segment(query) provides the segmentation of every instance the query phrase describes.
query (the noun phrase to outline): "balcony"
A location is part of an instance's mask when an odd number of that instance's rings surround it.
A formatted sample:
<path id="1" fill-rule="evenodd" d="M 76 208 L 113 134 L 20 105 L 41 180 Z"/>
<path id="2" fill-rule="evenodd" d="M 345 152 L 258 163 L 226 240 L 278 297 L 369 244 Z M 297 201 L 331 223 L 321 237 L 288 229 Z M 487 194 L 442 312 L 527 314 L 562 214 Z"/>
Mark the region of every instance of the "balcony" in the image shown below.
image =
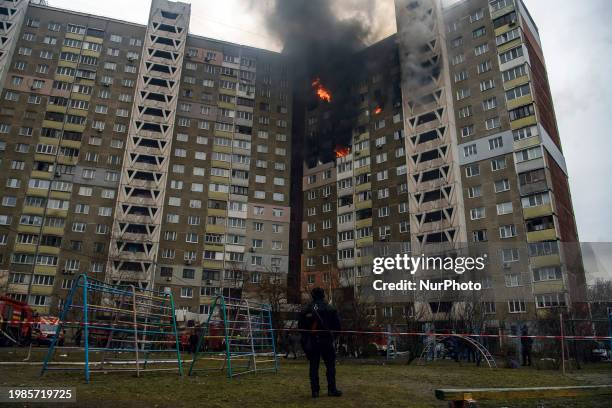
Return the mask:
<path id="1" fill-rule="evenodd" d="M 534 256 L 530 256 L 530 265 L 534 268 L 538 268 L 548 266 L 557 266 L 561 264 L 561 260 L 559 254 L 552 254 L 550 255 Z"/>
<path id="2" fill-rule="evenodd" d="M 362 192 L 367 190 L 371 190 L 371 182 L 367 182 L 369 183 L 358 184 L 360 185 L 355 186 L 355 192 L 357 193 Z"/>
<path id="3" fill-rule="evenodd" d="M 353 174 L 356 176 L 367 173 L 371 172 L 370 165 L 365 165 L 367 166 L 364 166 L 354 169 Z M 360 156 L 356 156 L 356 160 L 358 157 Z"/>
<path id="4" fill-rule="evenodd" d="M 545 204 L 538 206 L 523 208 L 523 215 L 525 219 L 535 218 L 547 215 L 553 214 L 552 204 L 548 203 L 550 204 Z"/>
<path id="5" fill-rule="evenodd" d="M 515 10 L 515 6 L 514 1 L 507 1 L 505 5 L 503 7 L 499 8 L 495 8 L 491 6 L 489 7 L 492 20 L 493 19 L 495 19 L 511 12 Z"/>
<path id="6" fill-rule="evenodd" d="M 205 243 L 204 246 L 204 250 L 208 251 L 223 252 L 224 252 L 224 245 L 221 243 L 215 243 L 217 244 L 209 243 Z M 203 261 L 206 262 L 207 260 Z"/>
<path id="7" fill-rule="evenodd" d="M 563 280 L 551 280 L 549 281 L 539 281 L 533 283 L 533 291 L 534 295 L 540 294 L 551 293 L 557 293 L 565 291 Z"/>
<path id="8" fill-rule="evenodd" d="M 557 239 L 557 235 L 554 226 L 551 228 L 545 229 L 537 231 L 527 232 L 527 241 L 529 242 L 548 241 Z"/>
<path id="9" fill-rule="evenodd" d="M 206 224 L 206 232 L 211 233 L 225 233 L 225 226 L 221 224 Z"/>
<path id="10" fill-rule="evenodd" d="M 355 222 L 355 229 L 358 229 L 370 226 L 372 226 L 372 218 L 368 218 L 364 219 L 358 220 Z"/>
<path id="11" fill-rule="evenodd" d="M 356 240 L 356 247 L 359 248 L 370 246 L 373 244 L 373 237 L 371 236 L 367 237 L 364 237 Z"/>
<path id="12" fill-rule="evenodd" d="M 202 262 L 202 266 L 205 268 L 210 269 L 222 269 L 223 267 L 223 261 L 213 260 L 204 259 Z"/>
<path id="13" fill-rule="evenodd" d="M 32 295 L 51 295 L 53 291 L 53 286 L 32 285 L 31 292 Z"/>
<path id="14" fill-rule="evenodd" d="M 537 123 L 536 117 L 535 115 L 531 115 L 526 117 L 512 121 L 510 123 L 511 129 L 514 130 L 533 125 Z"/>
<path id="15" fill-rule="evenodd" d="M 361 201 L 356 203 L 355 206 L 356 209 L 359 210 L 368 208 L 372 208 L 372 201 L 370 200 L 364 200 L 366 201 Z"/>
<path id="16" fill-rule="evenodd" d="M 34 269 L 34 273 L 36 274 L 47 275 L 55 275 L 57 271 L 57 266 L 45 265 L 36 265 Z"/>
<path id="17" fill-rule="evenodd" d="M 519 193 L 523 196 L 532 195 L 530 194 L 543 192 L 548 190 L 548 183 L 544 180 L 533 183 L 519 185 Z"/>
<path id="18" fill-rule="evenodd" d="M 516 98 L 506 102 L 506 106 L 508 110 L 516 108 L 520 106 L 526 105 L 533 102 L 533 95 L 529 94 L 530 95 L 525 95 L 518 98 Z"/>

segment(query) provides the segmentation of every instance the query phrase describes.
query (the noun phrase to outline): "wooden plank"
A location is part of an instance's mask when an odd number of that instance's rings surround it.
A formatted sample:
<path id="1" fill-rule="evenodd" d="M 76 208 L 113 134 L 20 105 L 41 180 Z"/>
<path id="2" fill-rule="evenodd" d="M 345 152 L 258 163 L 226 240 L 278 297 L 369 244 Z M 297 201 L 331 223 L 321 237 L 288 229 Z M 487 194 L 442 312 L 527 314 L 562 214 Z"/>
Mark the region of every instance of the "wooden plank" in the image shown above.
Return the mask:
<path id="1" fill-rule="evenodd" d="M 510 388 L 484 388 L 462 389 L 435 389 L 435 395 L 438 400 L 452 401 L 473 400 L 523 399 L 536 398 L 547 398 L 570 397 L 582 396 L 605 395 L 612 394 L 612 385 L 593 385 L 589 386 L 542 387 Z"/>

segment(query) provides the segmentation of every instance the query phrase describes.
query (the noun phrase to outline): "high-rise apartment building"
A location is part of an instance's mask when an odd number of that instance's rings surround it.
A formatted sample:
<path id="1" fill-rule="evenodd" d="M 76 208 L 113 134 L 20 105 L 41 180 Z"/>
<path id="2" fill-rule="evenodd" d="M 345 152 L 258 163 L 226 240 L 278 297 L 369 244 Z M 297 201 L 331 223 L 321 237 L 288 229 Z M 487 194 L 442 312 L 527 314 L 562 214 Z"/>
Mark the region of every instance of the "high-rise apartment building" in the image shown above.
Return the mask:
<path id="1" fill-rule="evenodd" d="M 487 252 L 490 271 L 483 277 L 482 309 L 492 319 L 528 320 L 537 310 L 574 304 L 582 300 L 583 278 L 579 253 L 572 244 L 578 241 L 561 145 L 537 28 L 521 0 L 462 0 L 443 5 L 437 0 L 395 0 L 398 33 L 356 53 L 358 72 L 347 76 L 351 107 L 341 119 L 349 135 L 331 151 L 314 154 L 335 139 L 334 99 L 316 78 L 295 78 L 284 54 L 189 35 L 190 6 L 184 3 L 153 0 L 147 26 L 37 5 L 22 0 L 0 3 L 0 186 L 2 193 L 0 214 L 0 291 L 35 305 L 41 312 L 56 310 L 77 272 L 107 280 L 173 290 L 178 307 L 206 314 L 210 295 L 263 296 L 265 284 L 286 285 L 296 294 L 316 285 L 358 295 L 372 276 L 372 257 L 396 253 Z M 391 302 L 372 302 L 372 311 L 386 318 L 418 306 L 390 297 Z M 452 301 L 419 302 L 429 315 L 454 308 Z"/>
<path id="2" fill-rule="evenodd" d="M 172 288 L 179 307 L 195 312 L 206 311 L 209 297 L 218 293 L 237 296 L 270 278 L 283 281 L 287 273 L 290 168 L 291 90 L 283 58 L 276 53 L 188 35 L 190 6 L 183 3 L 153 0 L 147 26 L 30 4 L 25 1 L 0 3 L 4 31 L 0 61 L 4 78 L 0 109 L 0 144 L 2 199 L 0 214 L 0 269 L 6 270 L 2 291 L 20 300 L 27 300 L 41 312 L 56 310 L 76 274 L 83 273 L 105 280 L 158 288 Z"/>
<path id="3" fill-rule="evenodd" d="M 487 254 L 487 273 L 480 277 L 484 288 L 478 298 L 481 312 L 491 320 L 530 320 L 541 309 L 566 306 L 584 301 L 584 277 L 564 161 L 537 27 L 521 0 L 464 0 L 442 6 L 439 2 L 395 0 L 398 34 L 362 51 L 364 61 L 368 61 L 368 72 L 353 85 L 354 97 L 361 102 L 351 141 L 338 150 L 336 161 L 305 166 L 303 180 L 302 287 L 352 288 L 358 297 L 363 285 L 372 285 L 372 257 L 406 252 L 416 256 L 423 254 Z M 416 302 L 405 293 L 396 297 L 390 293 L 363 299 L 372 302 L 371 314 L 380 320 L 394 316 L 400 321 L 420 307 L 419 315 L 429 318 L 446 318 L 458 303 L 440 296 L 425 297 Z M 326 101 L 322 101 L 306 115 L 306 140 L 325 128 Z M 462 279 L 451 272 L 446 278 Z"/>

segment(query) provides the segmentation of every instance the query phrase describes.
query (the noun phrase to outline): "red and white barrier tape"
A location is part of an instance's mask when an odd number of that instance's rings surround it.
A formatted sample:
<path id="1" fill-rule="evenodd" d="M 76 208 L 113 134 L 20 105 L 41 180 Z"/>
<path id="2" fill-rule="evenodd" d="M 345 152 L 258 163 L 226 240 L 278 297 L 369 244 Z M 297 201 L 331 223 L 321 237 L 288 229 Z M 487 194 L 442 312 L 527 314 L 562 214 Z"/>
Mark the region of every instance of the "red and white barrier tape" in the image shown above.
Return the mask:
<path id="1" fill-rule="evenodd" d="M 507 338 L 521 338 L 544 339 L 552 339 L 579 340 L 611 340 L 612 336 L 583 336 L 569 335 L 565 336 L 557 335 L 527 335 L 499 334 L 487 334 L 483 333 L 479 334 L 469 333 L 452 333 L 438 332 L 434 333 L 428 332 L 403 332 L 381 331 L 368 331 L 346 330 L 332 331 L 337 335 L 347 334 L 360 335 L 405 336 L 422 336 L 426 337 L 431 336 L 443 337 L 453 335 L 466 337 Z M 273 329 L 278 332 L 329 332 L 326 330 L 305 330 L 290 328 Z M 86 325 L 93 326 L 110 326 L 118 323 L 90 322 Z M 63 324 L 77 324 L 85 327 L 85 323 L 78 321 L 64 321 Z M 28 322 L 20 321 L 4 321 L 5 323 L 16 324 L 28 324 Z M 134 324 L 123 321 L 120 325 L 130 326 Z M 142 322 L 138 322 L 138 325 L 148 325 L 147 323 Z M 156 325 L 154 323 L 149 325 Z M 192 327 L 186 329 L 192 329 Z"/>

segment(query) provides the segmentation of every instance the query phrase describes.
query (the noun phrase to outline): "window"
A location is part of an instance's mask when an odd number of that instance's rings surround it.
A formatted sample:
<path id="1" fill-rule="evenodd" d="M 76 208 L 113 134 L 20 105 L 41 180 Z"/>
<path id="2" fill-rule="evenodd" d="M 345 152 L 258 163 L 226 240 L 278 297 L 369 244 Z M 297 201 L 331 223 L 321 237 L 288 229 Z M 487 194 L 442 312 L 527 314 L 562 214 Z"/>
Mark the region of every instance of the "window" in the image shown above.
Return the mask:
<path id="1" fill-rule="evenodd" d="M 6 207 L 12 207 L 16 206 L 17 200 L 18 199 L 14 196 L 4 196 L 2 200 L 2 205 Z"/>
<path id="2" fill-rule="evenodd" d="M 19 47 L 18 52 L 19 55 L 30 56 L 32 52 L 32 50 L 31 48 L 23 47 Z"/>
<path id="3" fill-rule="evenodd" d="M 521 163 L 522 162 L 539 158 L 541 158 L 543 154 L 542 152 L 542 148 L 540 146 L 536 146 L 531 148 L 522 150 L 518 152 L 515 152 L 515 158 L 517 163 Z"/>
<path id="4" fill-rule="evenodd" d="M 492 11 L 496 11 L 506 7 L 514 4 L 514 0 L 491 0 L 490 2 L 490 6 L 492 10 Z"/>
<path id="5" fill-rule="evenodd" d="M 537 126 L 533 125 L 535 126 L 530 126 L 514 130 L 513 133 L 513 139 L 516 141 L 528 138 L 533 136 L 537 136 L 538 135 L 538 131 Z"/>
<path id="6" fill-rule="evenodd" d="M 494 182 L 494 189 L 496 193 L 502 192 L 510 190 L 510 184 L 508 179 L 502 179 Z"/>
<path id="7" fill-rule="evenodd" d="M 472 13 L 469 18 L 471 24 L 472 23 L 473 23 L 480 20 L 484 17 L 484 9 L 479 9 Z"/>
<path id="8" fill-rule="evenodd" d="M 499 117 L 495 117 L 493 118 L 492 118 L 485 120 L 485 128 L 488 130 L 490 130 L 498 128 L 501 126 Z"/>
<path id="9" fill-rule="evenodd" d="M 463 63 L 465 60 L 465 58 L 463 54 L 457 54 L 452 58 L 451 62 L 453 66 Z"/>
<path id="10" fill-rule="evenodd" d="M 468 178 L 480 175 L 480 169 L 478 164 L 473 164 L 475 165 L 470 165 L 465 167 L 466 178 L 467 177 Z"/>
<path id="11" fill-rule="evenodd" d="M 506 168 L 506 159 L 504 158 L 496 158 L 498 159 L 493 159 L 491 162 L 491 167 L 492 171 L 498 171 Z"/>
<path id="12" fill-rule="evenodd" d="M 540 308 L 563 307 L 566 306 L 565 298 L 564 294 L 558 293 L 554 293 L 550 294 L 544 294 L 536 295 L 536 308 Z"/>
<path id="13" fill-rule="evenodd" d="M 509 274 L 505 275 L 505 286 L 508 287 L 516 287 L 521 286 L 521 278 L 519 274 Z"/>
<path id="14" fill-rule="evenodd" d="M 515 11 L 511 11 L 513 12 L 503 14 L 502 16 L 497 18 L 493 20 L 493 24 L 495 29 L 514 23 L 517 21 L 517 12 Z"/>
<path id="15" fill-rule="evenodd" d="M 498 215 L 502 215 L 509 214 L 513 212 L 513 206 L 512 202 L 505 202 L 503 203 L 497 204 L 497 213 Z"/>
<path id="16" fill-rule="evenodd" d="M 482 107 L 484 111 L 491 110 L 497 107 L 497 101 L 496 97 L 490 97 L 492 98 L 485 99 L 482 103 Z"/>
<path id="17" fill-rule="evenodd" d="M 474 50 L 475 56 L 479 56 L 489 51 L 489 47 L 488 43 L 484 43 L 486 44 L 482 44 L 474 48 Z"/>
<path id="18" fill-rule="evenodd" d="M 491 139 L 490 138 L 488 142 L 489 144 L 489 149 L 492 150 L 498 149 L 502 147 L 503 147 L 503 140 L 501 136 L 500 137 L 496 137 Z"/>
<path id="19" fill-rule="evenodd" d="M 472 115 L 472 107 L 473 106 L 469 105 L 459 109 L 458 114 L 459 118 L 464 118 L 468 117 Z"/>
<path id="20" fill-rule="evenodd" d="M 524 301 L 520 300 L 511 300 L 509 301 L 508 302 L 508 307 L 509 313 L 525 313 L 526 311 L 526 306 Z"/>
<path id="21" fill-rule="evenodd" d="M 506 98 L 508 101 L 528 95 L 531 93 L 531 89 L 529 84 L 524 84 L 506 91 Z"/>
<path id="22" fill-rule="evenodd" d="M 486 242 L 487 240 L 487 231 L 485 230 L 476 230 L 472 232 L 473 241 L 476 242 Z"/>
<path id="23" fill-rule="evenodd" d="M 504 225 L 499 227 L 499 235 L 501 239 L 509 238 L 517 236 L 517 232 L 516 227 L 513 223 L 509 225 Z"/>
<path id="24" fill-rule="evenodd" d="M 519 46 L 503 53 L 499 54 L 500 63 L 503 64 L 513 60 L 522 56 L 523 56 L 523 50 L 522 46 Z"/>
<path id="25" fill-rule="evenodd" d="M 75 232 L 85 232 L 86 228 L 86 224 L 81 222 L 74 222 L 72 225 L 72 231 Z"/>
<path id="26" fill-rule="evenodd" d="M 554 280 L 562 280 L 562 272 L 560 266 L 544 266 L 546 267 L 536 268 L 533 271 L 533 278 L 534 282 Z"/>
<path id="27" fill-rule="evenodd" d="M 522 208 L 528 208 L 548 204 L 550 204 L 550 196 L 548 192 L 540 193 L 525 197 L 522 198 Z"/>
<path id="28" fill-rule="evenodd" d="M 468 198 L 476 198 L 481 196 L 482 194 L 482 186 L 478 185 L 479 186 L 473 186 L 468 188 Z"/>
<path id="29" fill-rule="evenodd" d="M 98 215 L 108 217 L 112 215 L 112 208 L 110 207 L 99 207 L 98 211 Z"/>
<path id="30" fill-rule="evenodd" d="M 488 80 L 481 81 L 480 84 L 480 88 L 481 92 L 483 92 L 491 89 L 495 87 L 495 81 L 492 79 L 486 79 Z"/>
<path id="31" fill-rule="evenodd" d="M 451 48 L 456 48 L 462 45 L 463 43 L 463 37 L 458 37 L 451 40 Z"/>
<path id="32" fill-rule="evenodd" d="M 509 111 L 509 116 L 511 121 L 517 120 L 523 118 L 530 116 L 535 115 L 535 109 L 533 104 L 529 104 L 531 105 L 522 106 L 518 108 Z"/>
<path id="33" fill-rule="evenodd" d="M 518 248 L 505 248 L 501 250 L 501 255 L 502 261 L 503 263 L 507 263 L 518 262 L 519 258 L 519 252 Z"/>
<path id="34" fill-rule="evenodd" d="M 528 243 L 529 256 L 532 257 L 546 256 L 551 255 L 555 255 L 559 253 L 559 247 L 557 241 L 544 241 L 540 242 Z"/>
<path id="35" fill-rule="evenodd" d="M 477 207 L 479 208 L 474 208 L 470 210 L 470 216 L 471 220 L 475 220 L 485 218 L 486 214 L 486 211 L 484 207 Z"/>
<path id="36" fill-rule="evenodd" d="M 193 288 L 191 287 L 182 287 L 181 290 L 180 297 L 183 298 L 192 298 L 193 296 Z"/>
<path id="37" fill-rule="evenodd" d="M 480 27 L 472 31 L 472 37 L 475 38 L 479 38 L 485 35 L 486 33 L 486 29 L 483 25 L 483 27 Z"/>
<path id="38" fill-rule="evenodd" d="M 476 144 L 471 144 L 463 147 L 464 153 L 464 157 L 469 157 L 477 154 L 477 151 Z"/>
<path id="39" fill-rule="evenodd" d="M 29 303 L 36 306 L 48 306 L 51 298 L 47 296 L 41 295 L 30 295 Z"/>
<path id="40" fill-rule="evenodd" d="M 502 77 L 504 82 L 507 82 L 520 77 L 527 75 L 527 72 L 526 65 L 521 65 L 502 72 Z"/>
<path id="41" fill-rule="evenodd" d="M 471 91 L 470 88 L 463 88 L 465 89 L 461 89 L 457 90 L 456 95 L 457 100 L 461 100 L 466 98 L 470 96 L 471 95 Z"/>
<path id="42" fill-rule="evenodd" d="M 8 178 L 6 182 L 6 186 L 10 188 L 20 188 L 21 184 L 21 180 L 14 178 Z"/>
<path id="43" fill-rule="evenodd" d="M 5 100 L 10 101 L 18 101 L 19 99 L 19 93 L 11 91 L 6 91 L 5 96 Z"/>
<path id="44" fill-rule="evenodd" d="M 487 60 L 482 62 L 477 65 L 477 73 L 480 74 L 490 71 L 492 69 L 492 65 L 490 60 Z"/>

